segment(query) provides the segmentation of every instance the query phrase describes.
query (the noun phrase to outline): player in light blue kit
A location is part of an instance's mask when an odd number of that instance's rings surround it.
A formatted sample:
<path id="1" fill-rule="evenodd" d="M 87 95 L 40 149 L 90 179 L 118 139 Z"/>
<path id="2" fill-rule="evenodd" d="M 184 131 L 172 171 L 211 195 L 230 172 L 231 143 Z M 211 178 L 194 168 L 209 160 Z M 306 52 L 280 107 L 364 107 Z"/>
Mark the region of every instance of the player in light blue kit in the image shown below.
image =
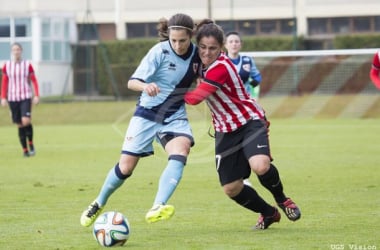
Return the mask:
<path id="1" fill-rule="evenodd" d="M 183 14 L 176 14 L 168 20 L 161 19 L 158 26 L 161 42 L 152 47 L 129 80 L 128 87 L 133 90 L 142 92 L 138 102 L 134 115 L 131 119 L 125 137 L 119 162 L 109 172 L 97 197 L 82 214 L 80 221 L 83 226 L 90 226 L 101 212 L 112 193 L 122 185 L 127 178 L 131 176 L 140 158 L 154 154 L 152 144 L 155 139 L 160 142 L 168 155 L 168 163 L 161 176 L 153 206 L 147 213 L 145 218 L 148 223 L 169 219 L 174 213 L 174 207 L 166 203 L 172 195 L 181 179 L 184 167 L 191 147 L 194 143 L 191 129 L 187 117 L 183 97 L 195 78 L 199 61 L 196 47 L 191 41 L 193 33 L 194 23 L 190 16 Z"/>

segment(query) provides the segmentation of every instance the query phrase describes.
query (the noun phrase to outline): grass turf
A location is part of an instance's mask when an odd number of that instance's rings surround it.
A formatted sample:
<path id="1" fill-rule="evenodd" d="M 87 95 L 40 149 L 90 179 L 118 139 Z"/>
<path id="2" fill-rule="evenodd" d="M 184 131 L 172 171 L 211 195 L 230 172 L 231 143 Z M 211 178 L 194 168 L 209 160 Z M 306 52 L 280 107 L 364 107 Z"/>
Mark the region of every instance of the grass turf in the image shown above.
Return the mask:
<path id="1" fill-rule="evenodd" d="M 342 246 L 346 249 L 380 249 L 380 241 L 378 236 L 380 217 L 380 190 L 378 165 L 380 161 L 379 146 L 378 120 L 340 119 L 325 120 L 311 119 L 271 119 L 270 137 L 274 164 L 278 167 L 287 194 L 294 199 L 301 208 L 302 216 L 301 221 L 291 222 L 283 215 L 281 222 L 264 231 L 250 230 L 259 216 L 242 208 L 224 195 L 218 183 L 213 156 L 213 140 L 206 135 L 209 124 L 207 112 L 203 106 L 189 109 L 196 144 L 190 155 L 181 184 L 170 201 L 176 208 L 176 214 L 170 221 L 147 224 L 144 219 L 145 214 L 152 204 L 157 187 L 158 178 L 165 165 L 167 157 L 160 147 L 155 143 L 156 155 L 141 160 L 134 174 L 111 198 L 104 211 L 115 210 L 122 212 L 130 221 L 132 233 L 125 247 L 132 249 L 337 249 Z M 0 170 L 0 249 L 100 249 L 91 234 L 91 228 L 83 228 L 79 223 L 80 214 L 95 197 L 108 171 L 118 159 L 123 136 L 133 105 L 129 103 L 77 103 L 73 104 L 43 104 L 34 111 L 35 139 L 37 155 L 31 158 L 22 158 L 18 141 L 16 128 L 8 124 L 0 126 Z M 258 192 L 269 202 L 275 203 L 268 191 L 263 188 L 253 175 L 251 179 Z M 7 118 L 3 109 L 0 113 L 4 122 Z"/>

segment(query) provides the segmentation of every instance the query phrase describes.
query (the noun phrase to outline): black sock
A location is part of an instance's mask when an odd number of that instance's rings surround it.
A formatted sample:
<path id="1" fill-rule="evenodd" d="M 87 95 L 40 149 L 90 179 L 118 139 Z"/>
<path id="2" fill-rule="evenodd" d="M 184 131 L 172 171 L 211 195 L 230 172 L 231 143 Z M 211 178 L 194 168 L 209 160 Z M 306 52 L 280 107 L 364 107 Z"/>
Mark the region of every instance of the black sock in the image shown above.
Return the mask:
<path id="1" fill-rule="evenodd" d="M 114 170 L 116 175 L 119 179 L 124 180 L 125 180 L 131 176 L 131 174 L 128 174 L 126 175 L 122 173 L 119 166 L 119 162 L 115 165 Z"/>
<path id="2" fill-rule="evenodd" d="M 27 144 L 25 131 L 24 127 L 19 127 L 18 130 L 19 139 L 21 144 L 24 151 L 24 152 L 28 151 L 27 148 Z"/>
<path id="3" fill-rule="evenodd" d="M 25 131 L 25 134 L 27 138 L 29 141 L 30 142 L 34 141 L 33 140 L 33 128 L 32 124 L 28 124 L 30 125 L 24 127 Z"/>
<path id="4" fill-rule="evenodd" d="M 245 184 L 241 192 L 236 196 L 230 198 L 232 199 L 240 205 L 252 211 L 263 214 L 265 216 L 270 216 L 274 214 L 274 208 L 264 201 L 253 188 L 246 185 Z"/>
<path id="5" fill-rule="evenodd" d="M 270 164 L 270 168 L 269 169 L 264 175 L 258 176 L 260 183 L 270 191 L 274 197 L 277 203 L 282 203 L 287 199 L 283 191 L 283 187 L 280 178 L 277 168 L 274 165 Z"/>

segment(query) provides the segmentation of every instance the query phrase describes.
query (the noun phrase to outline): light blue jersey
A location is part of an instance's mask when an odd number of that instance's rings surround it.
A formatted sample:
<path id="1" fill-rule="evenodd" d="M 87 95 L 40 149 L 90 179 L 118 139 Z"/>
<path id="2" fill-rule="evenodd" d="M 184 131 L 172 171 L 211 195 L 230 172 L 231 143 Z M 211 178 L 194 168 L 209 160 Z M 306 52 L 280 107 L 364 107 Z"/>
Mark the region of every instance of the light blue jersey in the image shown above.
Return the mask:
<path id="1" fill-rule="evenodd" d="M 172 49 L 169 41 L 165 41 L 157 44 L 152 48 L 142 60 L 139 66 L 131 77 L 131 79 L 136 79 L 148 83 L 155 82 L 161 90 L 157 96 L 152 97 L 143 92 L 140 96 L 136 110 L 134 115 L 153 121 L 164 124 L 176 119 L 187 119 L 183 96 L 191 85 L 196 75 L 196 71 L 199 64 L 199 60 L 197 54 L 196 47 L 192 43 L 186 55 L 178 56 Z"/>
<path id="2" fill-rule="evenodd" d="M 229 58 L 233 63 L 239 74 L 239 75 L 244 83 L 246 90 L 254 100 L 258 98 L 258 94 L 260 87 L 259 85 L 262 80 L 262 78 L 261 74 L 256 65 L 252 57 L 244 56 L 239 55 L 239 57 L 234 59 Z M 251 81 L 254 80 L 258 83 L 256 87 L 251 86 Z"/>

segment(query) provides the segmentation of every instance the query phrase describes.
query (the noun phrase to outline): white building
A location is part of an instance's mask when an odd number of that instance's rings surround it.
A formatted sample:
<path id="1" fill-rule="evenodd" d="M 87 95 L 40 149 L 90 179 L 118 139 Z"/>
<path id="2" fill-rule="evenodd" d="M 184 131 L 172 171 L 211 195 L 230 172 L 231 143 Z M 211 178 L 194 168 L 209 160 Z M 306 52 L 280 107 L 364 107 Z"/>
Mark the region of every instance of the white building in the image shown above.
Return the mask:
<path id="1" fill-rule="evenodd" d="M 189 14 L 196 20 L 210 17 L 215 20 L 226 30 L 237 30 L 244 35 L 268 36 L 273 35 L 301 35 L 308 39 L 328 39 L 337 34 L 354 33 L 369 33 L 380 32 L 380 0 L 228 0 L 162 0 L 158 1 L 148 0 L 116 0 L 112 1 L 96 0 L 67 0 L 63 1 L 51 0 L 0 0 L 0 63 L 9 58 L 10 44 L 17 41 L 23 45 L 25 58 L 30 59 L 35 67 L 43 96 L 59 95 L 73 92 L 73 80 L 70 68 L 71 56 L 71 50 L 70 45 L 82 40 L 94 39 L 99 36 L 100 40 L 124 39 L 140 37 L 149 37 L 156 36 L 156 25 L 159 18 L 168 17 L 175 13 L 181 12 Z M 98 33 L 90 32 L 95 23 Z"/>

